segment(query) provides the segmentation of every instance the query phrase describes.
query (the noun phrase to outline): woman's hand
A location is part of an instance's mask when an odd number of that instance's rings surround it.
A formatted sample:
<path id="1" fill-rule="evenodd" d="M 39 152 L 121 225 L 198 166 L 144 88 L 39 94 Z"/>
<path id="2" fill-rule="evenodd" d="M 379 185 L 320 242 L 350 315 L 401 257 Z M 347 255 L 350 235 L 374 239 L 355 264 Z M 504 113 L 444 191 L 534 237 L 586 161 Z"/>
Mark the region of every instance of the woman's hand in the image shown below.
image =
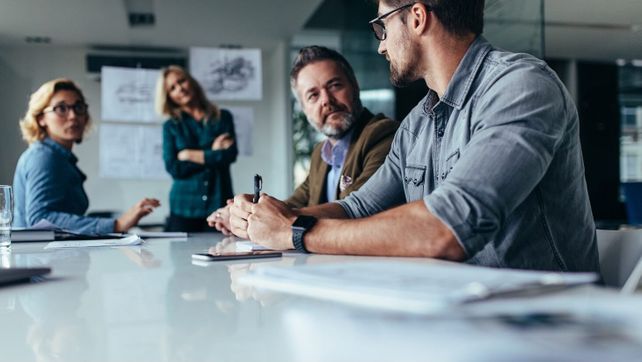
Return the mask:
<path id="1" fill-rule="evenodd" d="M 160 206 L 159 200 L 155 199 L 145 198 L 138 202 L 120 217 L 116 220 L 115 225 L 115 232 L 126 232 L 132 227 L 138 224 L 139 220 L 151 213 L 152 213 L 154 208 Z"/>
<path id="2" fill-rule="evenodd" d="M 187 161 L 200 164 L 204 164 L 205 162 L 204 152 L 201 150 L 189 149 L 185 149 L 180 151 L 177 155 L 177 159 L 181 161 Z"/>
<path id="3" fill-rule="evenodd" d="M 234 144 L 234 140 L 232 136 L 228 133 L 225 133 L 220 135 L 213 141 L 212 146 L 211 145 L 212 150 L 222 150 L 226 149 L 230 147 Z"/>
<path id="4" fill-rule="evenodd" d="M 210 227 L 214 227 L 225 235 L 228 236 L 232 235 L 231 231 L 230 218 L 230 208 L 233 203 L 233 199 L 229 199 L 225 207 L 220 208 L 207 217 L 207 222 Z"/>

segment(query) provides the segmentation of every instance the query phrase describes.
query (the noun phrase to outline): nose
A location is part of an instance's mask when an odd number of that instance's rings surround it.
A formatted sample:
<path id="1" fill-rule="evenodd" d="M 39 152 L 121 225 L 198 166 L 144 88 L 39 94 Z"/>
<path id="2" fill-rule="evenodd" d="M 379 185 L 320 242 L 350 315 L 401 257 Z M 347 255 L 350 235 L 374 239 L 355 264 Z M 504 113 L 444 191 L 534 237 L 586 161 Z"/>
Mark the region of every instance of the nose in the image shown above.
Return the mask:
<path id="1" fill-rule="evenodd" d="M 322 90 L 320 94 L 322 107 L 323 106 L 326 107 L 330 105 L 334 104 L 334 98 L 332 94 L 326 90 Z"/>
<path id="2" fill-rule="evenodd" d="M 385 40 L 381 40 L 383 41 L 379 41 L 379 45 L 377 51 L 379 54 L 384 55 L 385 55 L 386 51 L 387 51 L 385 46 L 384 44 Z"/>
<path id="3" fill-rule="evenodd" d="M 74 109 L 73 107 L 69 107 L 67 111 L 67 119 L 74 119 L 78 117 L 78 115 Z"/>

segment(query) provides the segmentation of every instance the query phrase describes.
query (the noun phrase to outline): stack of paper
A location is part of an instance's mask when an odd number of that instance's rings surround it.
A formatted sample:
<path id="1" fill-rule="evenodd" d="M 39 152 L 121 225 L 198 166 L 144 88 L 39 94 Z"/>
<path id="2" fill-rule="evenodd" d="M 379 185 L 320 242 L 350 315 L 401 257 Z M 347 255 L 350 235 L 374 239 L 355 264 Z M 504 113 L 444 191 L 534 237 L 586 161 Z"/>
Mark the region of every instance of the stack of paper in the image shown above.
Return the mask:
<path id="1" fill-rule="evenodd" d="M 464 303 L 511 294 L 521 291 L 533 291 L 595 282 L 599 277 L 593 273 L 555 273 L 476 267 L 463 264 L 431 261 L 426 263 L 376 261 L 378 262 L 353 262 L 287 267 L 262 267 L 242 278 L 240 282 L 258 287 L 307 296 L 384 309 L 418 313 L 430 313 Z"/>
<path id="2" fill-rule="evenodd" d="M 112 246 L 124 246 L 139 245 L 144 242 L 139 236 L 135 235 L 132 235 L 118 239 L 95 239 L 83 240 L 65 241 L 61 241 L 51 242 L 46 245 L 44 249 L 66 248 L 85 247 Z"/>

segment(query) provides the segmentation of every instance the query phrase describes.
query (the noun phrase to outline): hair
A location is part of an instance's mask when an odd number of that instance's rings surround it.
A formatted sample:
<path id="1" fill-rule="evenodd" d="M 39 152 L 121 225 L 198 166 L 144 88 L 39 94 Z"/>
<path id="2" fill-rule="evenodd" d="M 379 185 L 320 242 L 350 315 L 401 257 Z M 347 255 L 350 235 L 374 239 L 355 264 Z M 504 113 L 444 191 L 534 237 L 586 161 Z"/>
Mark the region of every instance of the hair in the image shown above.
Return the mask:
<path id="1" fill-rule="evenodd" d="M 83 103 L 87 103 L 81 90 L 72 80 L 64 78 L 60 78 L 46 82 L 37 90 L 31 94 L 26 114 L 19 122 L 22 138 L 29 144 L 42 140 L 48 135 L 46 129 L 39 124 L 38 119 L 42 115 L 44 110 L 57 92 L 66 90 L 75 92 Z M 88 132 L 90 128 L 91 118 L 89 113 L 87 113 L 84 134 Z"/>
<path id="2" fill-rule="evenodd" d="M 194 94 L 196 105 L 205 112 L 206 117 L 206 121 L 212 118 L 220 119 L 220 109 L 214 104 L 207 99 L 204 91 L 198 82 L 183 68 L 177 65 L 172 65 L 162 69 L 156 85 L 156 95 L 155 104 L 157 113 L 164 116 L 168 116 L 178 120 L 181 118 L 181 111 L 180 106 L 173 102 L 168 93 L 166 88 L 165 81 L 169 73 L 177 73 L 187 79 Z"/>
<path id="3" fill-rule="evenodd" d="M 342 55 L 336 51 L 322 46 L 315 46 L 303 47 L 299 52 L 293 63 L 290 75 L 290 81 L 293 91 L 296 86 L 299 73 L 304 67 L 312 63 L 327 60 L 332 61 L 339 65 L 350 82 L 358 95 L 359 87 L 355 74 L 352 67 Z"/>
<path id="4" fill-rule="evenodd" d="M 482 34 L 484 23 L 483 16 L 485 0 L 422 0 L 415 2 L 424 4 L 429 7 L 447 31 L 452 34 L 459 36 L 464 36 L 471 32 L 477 35 Z M 410 3 L 406 0 L 377 0 L 391 7 L 399 7 Z"/>

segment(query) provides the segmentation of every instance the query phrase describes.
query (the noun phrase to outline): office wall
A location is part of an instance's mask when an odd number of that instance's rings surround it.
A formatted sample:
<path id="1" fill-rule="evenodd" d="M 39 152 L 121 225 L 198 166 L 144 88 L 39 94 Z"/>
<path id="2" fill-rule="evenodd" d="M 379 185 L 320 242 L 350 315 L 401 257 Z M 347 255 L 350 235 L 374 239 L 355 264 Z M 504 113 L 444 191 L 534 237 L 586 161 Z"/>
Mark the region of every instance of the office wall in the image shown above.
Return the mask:
<path id="1" fill-rule="evenodd" d="M 87 97 L 94 123 L 92 131 L 83 143 L 74 147 L 74 152 L 79 159 L 79 167 L 89 176 L 85 186 L 90 199 L 90 210 L 125 210 L 143 197 L 157 197 L 164 205 L 144 221 L 149 222 L 161 222 L 169 212 L 168 197 L 171 181 L 153 181 L 106 179 L 98 177 L 99 143 L 98 134 L 101 110 L 100 97 L 100 83 L 90 78 L 85 71 L 85 61 L 86 49 L 78 47 L 31 46 L 27 47 L 0 47 L 0 140 L 0 184 L 11 184 L 17 159 L 27 146 L 21 139 L 17 121 L 26 110 L 29 95 L 45 81 L 62 76 L 74 79 L 80 86 Z M 236 105 L 253 107 L 255 114 L 253 157 L 240 156 L 232 168 L 234 192 L 252 192 L 252 175 L 259 173 L 263 175 L 265 191 L 280 198 L 284 198 L 292 191 L 291 142 L 287 49 L 286 43 L 282 42 L 274 48 L 263 51 L 264 99 L 259 102 L 221 102 L 222 107 Z"/>

